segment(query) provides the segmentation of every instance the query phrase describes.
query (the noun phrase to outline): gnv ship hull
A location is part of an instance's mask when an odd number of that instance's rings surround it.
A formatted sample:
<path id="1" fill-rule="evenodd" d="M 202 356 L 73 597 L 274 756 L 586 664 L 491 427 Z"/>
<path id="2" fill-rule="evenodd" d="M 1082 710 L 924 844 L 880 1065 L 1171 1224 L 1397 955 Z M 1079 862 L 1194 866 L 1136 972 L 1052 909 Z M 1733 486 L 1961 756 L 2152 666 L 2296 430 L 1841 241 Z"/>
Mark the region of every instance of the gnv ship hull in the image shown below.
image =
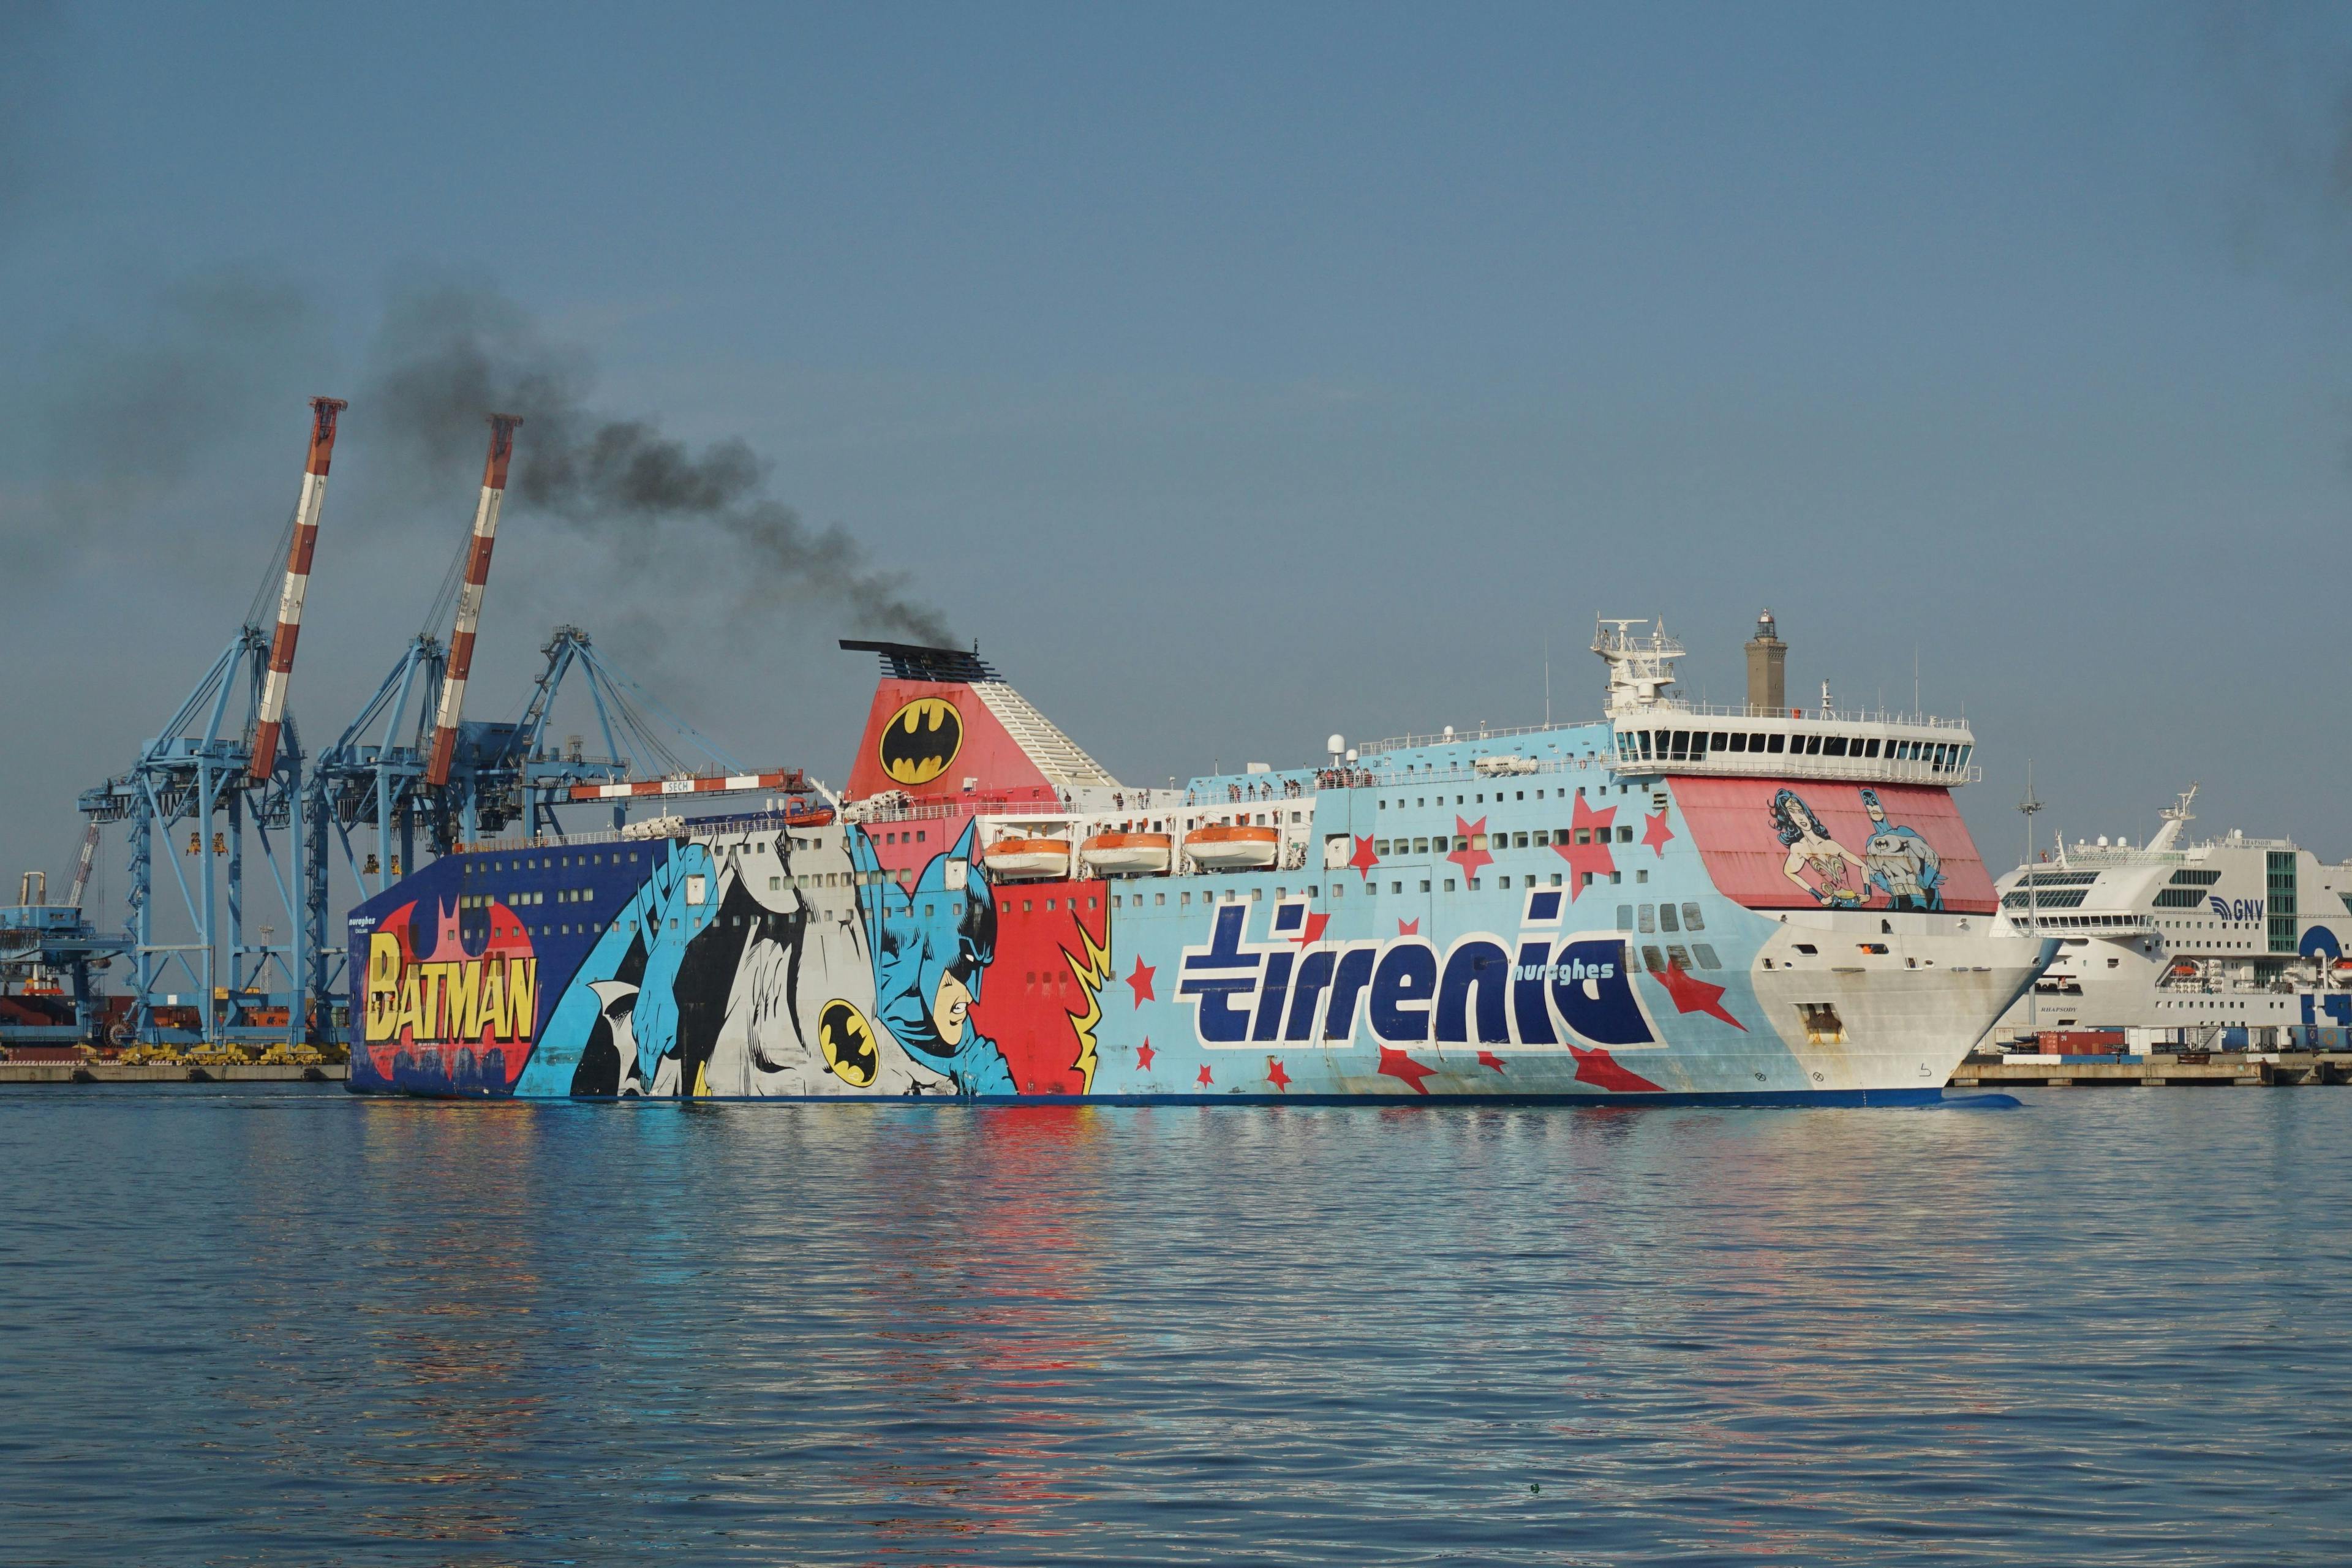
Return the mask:
<path id="1" fill-rule="evenodd" d="M 433 1095 L 1168 1100 L 1484 1098 L 1897 1102 L 1934 1099 L 1957 1063 L 2045 965 L 2051 944 L 2011 931 L 1948 792 L 1971 773 L 1966 731 L 1937 721 L 1753 706 L 1707 714 L 1663 695 L 1677 647 L 1619 629 L 1597 644 L 1612 671 L 1608 719 L 1508 734 L 1406 738 L 1312 768 L 1198 777 L 1181 790 L 1122 787 L 971 654 L 877 644 L 886 670 L 838 813 L 761 813 L 605 834 L 472 847 L 426 866 L 352 913 L 352 1088 Z M 1136 835 L 1164 835 L 1174 847 L 1165 874 L 1094 875 L 1087 844 L 1128 865 Z M 1266 869 L 1213 869 L 1242 827 L 1268 847 Z"/>

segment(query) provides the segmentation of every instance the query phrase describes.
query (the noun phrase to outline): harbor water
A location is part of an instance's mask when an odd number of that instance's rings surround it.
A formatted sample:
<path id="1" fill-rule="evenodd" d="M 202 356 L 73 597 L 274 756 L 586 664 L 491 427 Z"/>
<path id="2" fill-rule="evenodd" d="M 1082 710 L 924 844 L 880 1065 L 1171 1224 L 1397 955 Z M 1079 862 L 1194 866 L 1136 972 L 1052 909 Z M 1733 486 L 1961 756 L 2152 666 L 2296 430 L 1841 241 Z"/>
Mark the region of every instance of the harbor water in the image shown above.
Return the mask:
<path id="1" fill-rule="evenodd" d="M 1601 1110 L 1417 1104 L 1351 1109 L 406 1103 L 275 1086 L 17 1089 L 0 1100 L 0 1149 L 15 1179 L 0 1241 L 0 1562 L 15 1563 L 2339 1563 L 2351 1558 L 2352 1095 L 2317 1090 L 2027 1091 L 2015 1110 Z"/>

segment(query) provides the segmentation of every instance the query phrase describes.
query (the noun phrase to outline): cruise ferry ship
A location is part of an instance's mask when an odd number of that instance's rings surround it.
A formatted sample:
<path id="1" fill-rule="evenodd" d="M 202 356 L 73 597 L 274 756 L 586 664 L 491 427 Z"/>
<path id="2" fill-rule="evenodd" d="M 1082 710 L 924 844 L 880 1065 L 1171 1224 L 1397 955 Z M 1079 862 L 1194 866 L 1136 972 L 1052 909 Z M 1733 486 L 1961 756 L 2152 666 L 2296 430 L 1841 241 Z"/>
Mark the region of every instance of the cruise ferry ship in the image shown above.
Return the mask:
<path id="1" fill-rule="evenodd" d="M 2096 1034 L 2133 1049 L 2345 1049 L 2352 1037 L 2352 863 L 2329 863 L 2287 839 L 2252 837 L 2234 830 L 2223 837 L 2193 842 L 2188 836 L 2196 788 L 2160 813 L 2160 827 L 2141 846 L 2099 839 L 2058 846 L 2000 879 L 2003 913 L 2020 931 L 2056 938 L 2063 945 L 2048 972 L 2001 1021 L 1995 1040 L 2018 1044 L 2053 1035 L 2060 1043 Z"/>
<path id="2" fill-rule="evenodd" d="M 1643 621 L 1601 621 L 1592 648 L 1607 665 L 1606 713 L 1595 721 L 1404 736 L 1349 749 L 1338 735 L 1315 763 L 1202 774 L 1169 789 L 1122 784 L 971 651 L 845 641 L 880 660 L 881 676 L 844 791 L 771 798 L 753 814 L 631 824 L 614 832 L 472 845 L 416 871 L 351 914 L 353 1089 L 436 1095 L 821 1097 L 1193 1100 L 1491 1097 L 1613 1100 L 1931 1100 L 1959 1060 L 2039 974 L 2060 942 L 2008 923 L 1950 792 L 1979 775 L 1965 721 L 1786 705 L 1784 645 L 1767 614 L 1748 647 L 1749 702 L 1710 709 L 1675 695 L 1676 643 Z"/>

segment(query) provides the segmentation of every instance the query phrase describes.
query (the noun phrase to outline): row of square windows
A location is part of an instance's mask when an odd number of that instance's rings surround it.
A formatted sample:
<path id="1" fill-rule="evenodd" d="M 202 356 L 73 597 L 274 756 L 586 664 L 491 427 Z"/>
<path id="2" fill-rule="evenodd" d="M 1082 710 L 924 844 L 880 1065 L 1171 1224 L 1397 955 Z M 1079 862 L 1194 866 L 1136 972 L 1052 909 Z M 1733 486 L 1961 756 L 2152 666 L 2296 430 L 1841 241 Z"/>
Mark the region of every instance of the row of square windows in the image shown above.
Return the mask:
<path id="1" fill-rule="evenodd" d="M 1678 907 L 1673 904 L 1617 906 L 1617 930 L 1640 933 L 1696 931 L 1706 929 L 1699 905 L 1686 901 Z M 1523 888 L 1563 886 L 1563 876 L 1554 872 L 1545 879 L 1528 875 L 1517 879 Z M 1111 908 L 1144 908 L 1147 894 L 1111 895 Z M 1041 901 L 1049 913 L 1065 905 L 1073 911 L 1081 906 L 1076 896 L 1066 899 L 1048 897 Z M 585 901 L 593 899 L 593 889 L 560 889 L 559 901 Z M 486 909 L 496 896 L 478 895 L 461 900 L 461 908 Z M 540 894 L 526 892 L 499 901 L 513 904 L 533 904 L 541 901 Z M 582 933 L 610 929 L 608 921 L 581 923 Z M 1019 899 L 1021 913 L 1036 912 L 1037 899 Z M 1244 901 L 1242 891 L 1229 889 L 1223 895 L 1223 903 Z M 1166 907 L 1169 894 L 1163 891 L 1149 894 L 1153 907 Z M 1178 908 L 1191 908 L 1195 896 L 1190 891 L 1178 893 Z M 1219 902 L 1218 894 L 1207 890 L 1199 895 L 1203 906 Z M 1348 889 L 1342 884 L 1331 885 L 1330 898 L 1343 899 Z M 1087 896 L 1083 906 L 1089 910 L 1100 908 L 1099 896 Z M 535 934 L 557 934 L 558 927 L 525 927 Z M 1013 914 L 1015 900 L 1000 900 L 1001 913 Z M 1301 890 L 1309 899 L 1320 896 L 1319 885 L 1308 885 Z M 1406 889 L 1403 879 L 1391 880 L 1391 894 L 1401 894 Z M 1245 901 L 1261 901 L 1264 889 L 1250 889 Z M 1379 882 L 1365 883 L 1364 896 L 1378 896 Z M 1498 886 L 1507 891 L 1514 886 L 1512 877 L 1497 878 Z M 1443 879 L 1443 891 L 1455 891 L 1455 879 Z M 1433 891 L 1432 879 L 1421 879 L 1419 891 Z M 1469 879 L 1469 890 L 1481 890 L 1484 879 Z M 859 883 L 881 879 L 878 873 L 860 875 Z M 1288 896 L 1286 887 L 1273 890 L 1276 902 Z M 926 919 L 933 915 L 934 904 L 927 901 L 921 908 Z M 1594 885 L 1594 875 L 1584 873 L 1583 886 Z M 562 925 L 561 934 L 572 934 L 572 925 Z M 1622 881 L 1622 874 L 1612 873 L 1612 882 Z M 1711 957 L 1703 967 L 1715 968 Z"/>
<path id="2" fill-rule="evenodd" d="M 629 851 L 625 857 L 620 851 L 588 854 L 553 856 L 546 855 L 511 859 L 487 859 L 478 857 L 467 856 L 463 874 L 467 877 L 504 872 L 608 865 L 635 864 L 639 862 L 640 851 Z"/>
<path id="3" fill-rule="evenodd" d="M 1477 850 L 1561 847 L 1612 842 L 1612 828 L 1599 828 L 1537 830 L 1530 832 L 1462 835 L 1374 840 L 1374 853 L 1380 856 L 1457 852 Z M 1614 828 L 1614 842 L 1631 844 L 1633 837 L 1631 826 Z"/>
<path id="4" fill-rule="evenodd" d="M 1632 785 L 1620 784 L 1612 786 L 1604 785 L 1588 790 L 1587 786 L 1578 785 L 1573 794 L 1578 797 L 1600 798 L 1608 796 L 1612 791 L 1621 796 L 1632 794 Z M 1407 805 L 1405 797 L 1399 796 L 1392 801 L 1383 797 L 1377 802 L 1378 809 L 1405 809 Z M 1467 794 L 1458 793 L 1453 796 L 1452 804 L 1458 805 L 1474 803 Z M 1413 807 L 1426 808 L 1430 802 L 1429 796 L 1415 796 L 1412 802 Z M 1549 791 L 1552 797 L 1564 801 L 1570 798 L 1570 792 L 1564 788 Z M 1506 804 L 1504 791 L 1492 791 L 1493 805 Z M 1528 797 L 1528 792 L 1523 789 L 1513 792 L 1514 800 L 1523 803 Z M 1475 793 L 1475 804 L 1488 804 L 1488 795 L 1485 793 Z M 1446 796 L 1441 794 L 1434 797 L 1436 805 L 1443 807 L 1448 804 Z M 1547 799 L 1547 790 L 1539 788 L 1534 792 L 1538 801 Z"/>

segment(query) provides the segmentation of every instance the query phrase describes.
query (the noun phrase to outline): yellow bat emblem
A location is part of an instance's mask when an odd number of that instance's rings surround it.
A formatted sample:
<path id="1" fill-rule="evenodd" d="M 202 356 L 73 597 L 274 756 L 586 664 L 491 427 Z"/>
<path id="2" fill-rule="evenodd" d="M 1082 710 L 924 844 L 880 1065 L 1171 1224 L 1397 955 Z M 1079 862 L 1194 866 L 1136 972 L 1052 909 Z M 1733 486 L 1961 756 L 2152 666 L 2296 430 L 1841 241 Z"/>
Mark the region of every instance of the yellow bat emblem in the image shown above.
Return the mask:
<path id="1" fill-rule="evenodd" d="M 925 697 L 908 702 L 891 717 L 881 736 L 877 752 L 884 773 L 896 783 L 911 786 L 929 783 L 945 773 L 960 751 L 963 728 L 957 709 L 943 698 Z"/>
<path id="2" fill-rule="evenodd" d="M 818 1030 L 819 1042 L 830 1069 L 851 1087 L 864 1088 L 874 1082 L 878 1068 L 878 1053 L 872 1027 L 859 1009 L 848 1000 L 835 998 L 827 1002 L 821 1011 Z"/>

